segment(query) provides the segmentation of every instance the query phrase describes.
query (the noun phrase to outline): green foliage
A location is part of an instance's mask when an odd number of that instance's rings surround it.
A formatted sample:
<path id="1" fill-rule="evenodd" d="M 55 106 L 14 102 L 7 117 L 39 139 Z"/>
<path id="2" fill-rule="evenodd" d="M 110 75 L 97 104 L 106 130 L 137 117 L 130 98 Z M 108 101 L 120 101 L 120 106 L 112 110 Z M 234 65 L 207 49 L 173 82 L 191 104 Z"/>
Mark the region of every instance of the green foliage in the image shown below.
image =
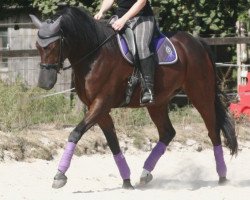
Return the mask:
<path id="1" fill-rule="evenodd" d="M 180 30 L 187 31 L 193 34 L 223 36 L 233 34 L 235 33 L 235 22 L 239 19 L 246 19 L 247 15 L 247 11 L 250 7 L 250 0 L 241 0 L 237 1 L 221 0 L 214 1 L 206 0 L 199 0 L 201 1 L 193 0 L 186 1 L 178 0 L 150 0 L 151 4 L 154 8 L 155 13 L 157 17 L 162 31 L 175 31 Z M 54 13 L 58 7 L 57 4 L 61 1 L 57 0 L 33 0 L 33 6 L 38 8 L 45 15 Z M 88 9 L 92 14 L 96 13 L 99 8 L 101 1 L 96 0 L 92 1 L 88 0 L 66 0 L 65 3 L 76 6 L 82 6 Z M 109 15 L 113 14 L 113 9 Z"/>
<path id="2" fill-rule="evenodd" d="M 126 127 L 133 127 L 135 126 L 140 127 L 145 125 L 149 125 L 151 122 L 151 121 L 147 113 L 147 109 L 143 109 L 139 108 L 141 109 L 113 109 L 111 113 L 112 116 L 116 125 L 117 123 L 119 126 Z"/>
<path id="3" fill-rule="evenodd" d="M 250 0 L 228 1 L 223 0 L 213 1 L 204 0 L 196 1 L 167 0 L 162 1 L 160 0 L 152 0 L 152 5 L 158 7 L 159 7 L 159 23 L 161 28 L 165 31 L 171 31 L 182 30 L 187 31 L 194 34 L 213 35 L 222 36 L 231 34 L 235 32 L 235 23 L 240 13 L 249 9 Z"/>
<path id="4" fill-rule="evenodd" d="M 42 13 L 42 14 L 46 15 L 50 14 L 54 14 L 58 8 L 58 3 L 62 2 L 59 0 L 33 0 L 33 6 L 38 8 Z M 80 1 L 74 0 L 65 0 L 64 3 L 66 3 L 71 6 L 82 6 L 82 4 L 78 2 Z"/>
<path id="5" fill-rule="evenodd" d="M 32 0 L 1 0 L 0 3 L 0 8 L 5 8 L 3 7 L 7 8 L 11 6 L 13 7 L 17 7 L 19 6 L 23 7 L 27 6 L 25 7 L 32 5 Z"/>
<path id="6" fill-rule="evenodd" d="M 191 33 L 211 36 L 209 35 L 223 36 L 233 34 L 235 33 L 235 23 L 238 19 L 244 21 L 248 19 L 248 9 L 250 9 L 250 0 L 240 0 L 236 1 L 226 0 L 199 0 L 201 1 L 193 0 L 186 1 L 178 0 L 150 0 L 152 6 L 158 19 L 162 31 L 175 31 L 180 30 L 187 31 Z M 27 7 L 32 6 L 39 9 L 42 14 L 47 16 L 55 13 L 58 8 L 58 3 L 62 2 L 58 0 L 2 0 L 0 3 L 0 8 L 19 7 Z M 103 0 L 65 0 L 64 3 L 73 6 L 82 6 L 86 8 L 94 15 L 98 10 L 102 1 Z M 107 14 L 111 15 L 114 10 Z"/>
<path id="7" fill-rule="evenodd" d="M 43 123 L 58 123 L 56 124 L 65 123 L 71 123 L 75 124 L 80 121 L 81 114 L 77 114 L 72 111 L 70 107 L 70 101 L 62 95 L 57 95 L 49 97 L 43 98 L 36 98 L 42 95 L 49 94 L 38 88 L 30 89 L 26 88 L 19 80 L 14 84 L 9 85 L 3 82 L 0 82 L 0 111 L 0 130 L 8 131 L 17 129 L 20 130 L 33 125 Z"/>
<path id="8" fill-rule="evenodd" d="M 169 112 L 169 116 L 172 122 L 173 123 L 187 125 L 185 124 L 198 123 L 202 123 L 203 121 L 200 115 L 197 110 L 192 107 L 192 106 L 187 105 L 187 106 L 180 108 L 176 107 L 170 110 L 172 111 Z"/>

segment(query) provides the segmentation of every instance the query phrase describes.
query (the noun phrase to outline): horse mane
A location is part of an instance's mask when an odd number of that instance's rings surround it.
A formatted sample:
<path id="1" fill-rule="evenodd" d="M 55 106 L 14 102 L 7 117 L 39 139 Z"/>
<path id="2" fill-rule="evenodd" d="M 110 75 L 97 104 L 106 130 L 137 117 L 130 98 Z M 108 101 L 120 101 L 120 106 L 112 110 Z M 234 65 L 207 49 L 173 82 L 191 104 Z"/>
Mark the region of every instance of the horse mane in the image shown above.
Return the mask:
<path id="1" fill-rule="evenodd" d="M 54 17 L 55 18 L 62 16 L 61 22 L 60 23 L 61 29 L 66 39 L 68 44 L 78 46 L 84 46 L 84 52 L 88 52 L 94 49 L 110 35 L 114 33 L 114 31 L 111 27 L 107 26 L 107 23 L 103 21 L 96 21 L 90 14 L 86 9 L 82 8 L 70 7 L 68 7 L 57 13 Z M 106 46 L 110 47 L 114 45 L 114 42 L 108 42 Z"/>

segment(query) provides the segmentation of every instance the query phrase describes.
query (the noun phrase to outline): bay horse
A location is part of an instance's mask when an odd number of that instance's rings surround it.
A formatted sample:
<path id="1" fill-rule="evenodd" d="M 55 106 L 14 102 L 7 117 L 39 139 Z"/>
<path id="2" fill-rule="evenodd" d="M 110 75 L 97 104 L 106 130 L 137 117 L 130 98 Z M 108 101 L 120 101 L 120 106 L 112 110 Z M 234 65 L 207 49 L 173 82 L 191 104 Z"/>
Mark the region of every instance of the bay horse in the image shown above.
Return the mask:
<path id="1" fill-rule="evenodd" d="M 74 80 L 76 92 L 83 103 L 87 105 L 88 110 L 82 121 L 77 125 L 69 135 L 67 144 L 59 164 L 52 186 L 54 188 L 64 187 L 68 179 L 65 174 L 69 167 L 77 143 L 86 131 L 96 124 L 100 126 L 106 138 L 123 181 L 122 188 L 133 189 L 130 180 L 130 170 L 125 158 L 121 151 L 110 112 L 112 108 L 119 108 L 124 100 L 128 79 L 133 72 L 133 66 L 124 59 L 119 49 L 117 40 L 113 37 L 114 30 L 104 22 L 96 21 L 86 10 L 73 7 L 69 7 L 56 14 L 53 19 L 42 22 L 34 15 L 30 15 L 33 22 L 38 29 L 38 35 L 36 46 L 41 57 L 40 71 L 39 75 L 38 86 L 45 89 L 50 89 L 55 85 L 57 74 L 62 68 L 62 63 L 67 57 L 70 62 L 74 73 Z M 176 134 L 168 115 L 168 104 L 170 100 L 176 93 L 180 89 L 184 90 L 191 102 L 201 115 L 204 121 L 213 146 L 216 168 L 219 178 L 219 185 L 227 181 L 226 177 L 227 169 L 224 158 L 220 132 L 222 131 L 232 155 L 237 154 L 237 139 L 233 120 L 222 102 L 216 80 L 215 64 L 212 59 L 208 46 L 199 39 L 185 32 L 176 32 L 169 37 L 176 49 L 178 60 L 175 64 L 156 66 L 155 83 L 155 103 L 150 105 L 144 105 L 147 109 L 151 118 L 158 130 L 159 140 L 144 163 L 143 170 L 140 180 L 141 184 L 145 184 L 152 180 L 152 172 L 160 158 Z M 140 85 L 136 87 L 130 102 L 126 107 L 133 108 L 141 107 L 140 102 Z"/>

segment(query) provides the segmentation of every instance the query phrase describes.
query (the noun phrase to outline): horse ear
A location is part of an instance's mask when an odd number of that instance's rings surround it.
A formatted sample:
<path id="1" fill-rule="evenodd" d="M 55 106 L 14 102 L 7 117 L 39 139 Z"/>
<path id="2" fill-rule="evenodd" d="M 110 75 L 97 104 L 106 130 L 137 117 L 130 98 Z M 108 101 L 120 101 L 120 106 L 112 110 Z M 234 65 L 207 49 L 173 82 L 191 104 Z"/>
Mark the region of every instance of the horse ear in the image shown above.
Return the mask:
<path id="1" fill-rule="evenodd" d="M 60 16 L 52 25 L 51 23 L 50 29 L 52 33 L 57 33 L 59 31 L 60 27 L 60 22 L 62 18 L 62 16 Z"/>
<path id="2" fill-rule="evenodd" d="M 34 15 L 30 15 L 32 14 L 29 15 L 34 25 L 39 29 L 40 29 L 42 22 Z"/>

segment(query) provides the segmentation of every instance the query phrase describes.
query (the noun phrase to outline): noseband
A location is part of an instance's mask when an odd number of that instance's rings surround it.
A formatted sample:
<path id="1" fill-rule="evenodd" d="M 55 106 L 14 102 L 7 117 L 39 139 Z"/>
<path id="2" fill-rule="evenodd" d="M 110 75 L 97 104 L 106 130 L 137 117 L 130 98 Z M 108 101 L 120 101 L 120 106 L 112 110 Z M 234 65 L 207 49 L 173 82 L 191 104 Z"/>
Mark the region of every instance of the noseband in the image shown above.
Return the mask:
<path id="1" fill-rule="evenodd" d="M 64 38 L 62 30 L 59 30 L 58 32 L 52 35 L 48 36 L 41 36 L 38 31 L 38 37 L 41 39 L 49 39 L 54 37 L 59 36 L 60 43 L 58 59 L 58 62 L 56 63 L 51 64 L 47 63 L 40 63 L 40 67 L 41 69 L 45 69 L 49 70 L 50 69 L 55 69 L 59 74 L 60 69 L 63 69 L 63 50 Z"/>

